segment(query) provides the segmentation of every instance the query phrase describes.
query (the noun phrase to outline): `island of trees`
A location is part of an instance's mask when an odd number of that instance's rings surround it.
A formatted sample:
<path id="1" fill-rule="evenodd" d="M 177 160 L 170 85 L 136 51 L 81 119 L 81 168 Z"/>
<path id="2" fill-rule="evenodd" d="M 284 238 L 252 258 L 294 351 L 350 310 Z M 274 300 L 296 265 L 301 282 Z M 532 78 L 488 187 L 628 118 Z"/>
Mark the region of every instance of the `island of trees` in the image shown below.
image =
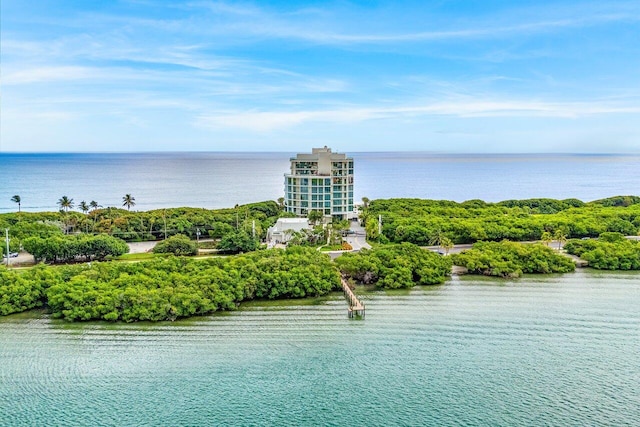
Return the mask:
<path id="1" fill-rule="evenodd" d="M 39 264 L 31 268 L 13 270 L 0 266 L 0 314 L 5 315 L 44 306 L 53 316 L 73 321 L 99 319 L 110 321 L 167 320 L 234 309 L 243 301 L 254 299 L 298 298 L 324 295 L 340 288 L 340 276 L 355 284 L 362 284 L 382 289 L 394 289 L 443 283 L 451 271 L 452 264 L 465 267 L 471 274 L 516 277 L 522 274 L 567 273 L 575 268 L 573 261 L 557 251 L 563 244 L 567 253 L 586 259 L 591 267 L 603 269 L 640 269 L 640 243 L 624 236 L 637 236 L 640 226 L 640 198 L 632 196 L 616 197 L 587 203 L 577 200 L 530 199 L 488 203 L 477 200 L 462 202 L 405 199 L 367 200 L 361 214 L 372 249 L 343 254 L 334 261 L 317 249 L 328 242 L 340 249 L 339 233 L 349 224 L 335 223 L 333 227 L 324 227 L 318 218 L 309 218 L 317 225 L 311 230 L 294 236 L 287 249 L 266 249 L 259 243 L 279 216 L 287 216 L 280 203 L 268 201 L 218 210 L 175 208 L 141 212 L 129 210 L 135 205 L 135 198 L 128 194 L 122 199 L 125 209 L 100 207 L 96 202 L 80 204 L 81 212 L 72 211 L 72 198 L 60 198 L 60 212 L 19 212 L 0 215 L 0 229 L 11 229 L 10 251 L 23 249 L 34 255 Z M 117 262 L 128 250 L 127 241 L 153 240 L 161 240 L 146 259 Z M 209 237 L 219 254 L 239 255 L 196 258 L 200 236 Z M 472 244 L 470 249 L 447 256 L 452 246 L 459 243 Z M 442 255 L 419 247 L 432 245 L 441 248 Z"/>

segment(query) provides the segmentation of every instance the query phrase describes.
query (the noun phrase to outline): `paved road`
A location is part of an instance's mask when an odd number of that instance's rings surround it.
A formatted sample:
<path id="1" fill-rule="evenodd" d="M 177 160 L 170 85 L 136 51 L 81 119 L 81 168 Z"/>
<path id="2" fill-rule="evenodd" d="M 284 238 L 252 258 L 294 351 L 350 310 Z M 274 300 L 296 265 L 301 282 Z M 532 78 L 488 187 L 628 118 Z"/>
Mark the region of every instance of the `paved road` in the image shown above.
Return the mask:
<path id="1" fill-rule="evenodd" d="M 150 252 L 155 246 L 158 242 L 159 241 L 145 241 L 141 242 L 133 242 L 127 243 L 129 247 L 129 253 L 133 254 L 134 253 L 143 253 Z"/>
<path id="2" fill-rule="evenodd" d="M 351 221 L 350 225 L 350 229 L 354 234 L 347 235 L 345 239 L 352 247 L 354 251 L 358 251 L 361 249 L 370 249 L 371 247 L 366 241 L 366 232 L 364 228 L 360 225 L 358 221 Z"/>
<path id="3" fill-rule="evenodd" d="M 18 257 L 13 258 L 9 258 L 9 266 L 30 265 L 35 263 L 34 256 L 24 251 L 20 251 Z M 0 258 L 3 265 L 6 265 L 6 258 Z"/>

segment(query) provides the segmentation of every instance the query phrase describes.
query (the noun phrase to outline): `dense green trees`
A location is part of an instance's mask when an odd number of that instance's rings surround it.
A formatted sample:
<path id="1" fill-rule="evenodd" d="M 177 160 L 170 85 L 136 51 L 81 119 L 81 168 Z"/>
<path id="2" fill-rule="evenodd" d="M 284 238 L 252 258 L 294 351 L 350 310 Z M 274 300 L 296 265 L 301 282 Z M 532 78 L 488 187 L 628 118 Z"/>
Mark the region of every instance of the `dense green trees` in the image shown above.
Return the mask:
<path id="1" fill-rule="evenodd" d="M 190 256 L 198 254 L 197 244 L 186 236 L 178 234 L 158 243 L 153 249 L 153 253 L 171 253 L 180 256 Z"/>
<path id="2" fill-rule="evenodd" d="M 161 258 L 133 263 L 104 263 L 80 264 L 57 267 L 41 266 L 22 272 L 8 270 L 0 266 L 0 314 L 7 314 L 45 305 L 51 310 L 54 316 L 70 320 L 102 319 L 110 321 L 169 320 L 187 316 L 207 314 L 220 310 L 232 310 L 242 301 L 255 299 L 295 298 L 324 295 L 340 287 L 340 273 L 329 257 L 312 248 L 293 247 L 285 250 L 258 251 L 236 256 L 201 259 L 178 257 Z M 410 287 L 419 284 L 441 283 L 450 270 L 451 264 L 448 257 L 442 257 L 409 244 L 401 244 L 348 255 L 339 264 L 345 275 L 386 288 Z"/>
<path id="3" fill-rule="evenodd" d="M 417 284 L 428 285 L 443 283 L 445 279 L 450 273 L 452 264 L 450 257 L 443 257 L 430 251 L 422 250 L 418 246 L 407 243 L 401 243 L 377 247 L 369 250 L 363 250 L 358 253 L 345 253 L 334 261 L 343 275 L 360 283 L 369 284 L 374 284 L 378 287 L 388 289 L 413 287 Z"/>
<path id="4" fill-rule="evenodd" d="M 575 265 L 572 260 L 556 252 L 552 249 L 542 244 L 526 244 L 504 241 L 502 242 L 479 242 L 473 245 L 472 249 L 451 256 L 454 264 L 466 267 L 470 273 L 504 277 L 517 277 L 524 273 L 562 273 L 574 271 Z"/>
<path id="5" fill-rule="evenodd" d="M 5 315 L 20 312 L 34 308 L 44 306 L 46 299 L 45 289 L 53 284 L 62 283 L 62 277 L 57 270 L 41 265 L 25 271 L 9 270 L 0 266 L 0 315 Z"/>
<path id="6" fill-rule="evenodd" d="M 220 310 L 230 310 L 235 308 L 240 301 L 256 298 L 292 298 L 323 295 L 339 287 L 339 276 L 328 257 L 312 249 L 294 248 L 284 251 L 277 250 L 257 252 L 234 257 L 198 260 L 173 257 L 135 263 L 95 263 L 90 267 L 83 265 L 61 267 L 61 277 L 47 290 L 48 304 L 54 315 L 69 320 L 103 319 L 108 321 L 171 320 L 181 317 L 207 314 Z"/>
<path id="7" fill-rule="evenodd" d="M 364 212 L 364 221 L 369 239 L 379 240 L 377 231 L 378 215 L 382 215 L 382 227 L 383 237 L 393 242 L 410 242 L 423 246 L 430 245 L 438 236 L 445 237 L 458 244 L 480 241 L 499 241 L 503 240 L 524 241 L 547 239 L 549 235 L 557 236 L 560 230 L 566 238 L 595 237 L 604 232 L 615 231 L 630 235 L 637 235 L 640 230 L 640 198 L 628 196 L 587 203 L 574 199 L 561 200 L 545 199 L 511 200 L 498 203 L 488 203 L 476 200 L 460 203 L 449 201 L 406 199 L 373 200 Z"/>
<path id="8" fill-rule="evenodd" d="M 20 233 L 17 228 L 35 224 L 39 227 L 45 225 L 58 231 L 72 233 L 81 232 L 91 234 L 108 234 L 129 241 L 162 239 L 177 234 L 183 234 L 194 240 L 198 229 L 202 235 L 219 238 L 238 229 L 250 233 L 254 230 L 258 239 L 265 238 L 267 228 L 274 224 L 278 217 L 287 214 L 282 212 L 275 201 L 259 202 L 240 206 L 236 209 L 173 208 L 139 212 L 134 212 L 112 207 L 102 208 L 93 200 L 87 205 L 91 209 L 84 214 L 63 208 L 62 212 L 46 212 L 32 213 L 28 212 L 0 214 L 0 228 L 10 228 L 11 237 L 19 239 L 32 236 L 28 233 Z M 85 212 L 86 204 L 80 203 L 80 209 Z M 66 197 L 65 206 L 73 200 Z"/>
<path id="9" fill-rule="evenodd" d="M 80 261 L 102 260 L 108 256 L 119 256 L 129 251 L 128 245 L 120 239 L 106 235 L 74 235 L 70 236 L 55 236 L 43 238 L 39 237 L 30 237 L 23 240 L 23 245 L 26 251 L 32 254 L 38 262 L 45 262 L 54 263 Z"/>
<path id="10" fill-rule="evenodd" d="M 603 233 L 598 239 L 580 240 L 570 240 L 565 246 L 565 250 L 570 253 L 578 256 L 588 262 L 590 267 L 598 269 L 613 270 L 640 270 L 640 242 L 626 239 L 619 233 Z"/>
<path id="11" fill-rule="evenodd" d="M 224 235 L 220 240 L 217 245 L 218 250 L 223 253 L 235 254 L 243 252 L 248 252 L 256 250 L 258 247 L 258 242 L 247 232 L 243 230 L 234 231 L 231 232 Z"/>

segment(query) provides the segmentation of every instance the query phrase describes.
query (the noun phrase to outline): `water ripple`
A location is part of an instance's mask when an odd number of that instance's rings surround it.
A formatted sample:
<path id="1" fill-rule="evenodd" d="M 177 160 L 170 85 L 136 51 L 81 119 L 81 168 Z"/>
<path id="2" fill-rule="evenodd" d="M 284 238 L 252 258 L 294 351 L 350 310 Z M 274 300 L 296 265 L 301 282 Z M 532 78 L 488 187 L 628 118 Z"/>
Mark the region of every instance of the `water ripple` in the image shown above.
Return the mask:
<path id="1" fill-rule="evenodd" d="M 347 320 L 345 303 L 341 296 L 331 296 L 319 305 L 252 305 L 232 313 L 157 324 L 66 323 L 43 317 L 10 316 L 0 320 L 0 426 L 54 425 L 360 425 L 523 426 L 536 425 L 634 425 L 640 417 L 640 398 L 636 390 L 640 380 L 640 311 L 640 274 L 579 273 L 548 278 L 530 277 L 511 282 L 464 277 L 440 286 L 401 292 L 359 291 L 367 303 L 367 318 L 363 321 Z"/>

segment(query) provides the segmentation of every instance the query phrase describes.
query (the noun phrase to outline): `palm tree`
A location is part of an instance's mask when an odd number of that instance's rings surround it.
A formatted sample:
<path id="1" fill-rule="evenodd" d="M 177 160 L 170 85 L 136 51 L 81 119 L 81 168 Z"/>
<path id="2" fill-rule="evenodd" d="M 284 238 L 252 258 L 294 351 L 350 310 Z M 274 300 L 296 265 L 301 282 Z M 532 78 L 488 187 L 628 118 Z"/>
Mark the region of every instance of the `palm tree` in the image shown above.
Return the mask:
<path id="1" fill-rule="evenodd" d="M 86 214 L 89 210 L 90 209 L 88 204 L 84 201 L 84 200 L 80 202 L 78 206 L 81 211 Z"/>
<path id="2" fill-rule="evenodd" d="M 453 242 L 449 237 L 445 236 L 441 239 L 440 246 L 443 250 L 444 250 L 446 255 L 448 255 L 450 250 L 454 247 L 454 243 Z"/>
<path id="3" fill-rule="evenodd" d="M 73 199 L 71 199 L 66 196 L 64 196 L 60 199 L 59 199 L 57 203 L 60 207 L 60 208 L 66 212 L 70 209 L 74 207 Z"/>
<path id="4" fill-rule="evenodd" d="M 89 207 L 93 210 L 95 210 L 100 207 L 102 207 L 94 200 L 93 200 L 89 203 Z"/>
<path id="5" fill-rule="evenodd" d="M 61 212 L 68 213 L 69 209 L 73 208 L 74 206 L 73 199 L 68 198 L 67 196 L 63 196 L 63 197 L 59 199 L 57 203 L 60 207 L 61 208 Z M 69 224 L 68 226 L 67 219 L 67 215 L 63 215 L 64 230 L 65 234 L 68 232 Z"/>
<path id="6" fill-rule="evenodd" d="M 277 200 L 278 205 L 281 210 L 284 210 L 286 206 L 285 203 L 285 198 L 283 197 L 279 197 Z"/>
<path id="7" fill-rule="evenodd" d="M 542 233 L 541 238 L 542 242 L 547 246 L 549 246 L 549 245 L 553 239 L 553 238 L 550 232 L 546 231 Z"/>
<path id="8" fill-rule="evenodd" d="M 130 209 L 130 207 L 135 206 L 135 198 L 130 194 L 126 194 L 123 198 L 123 205 L 121 206 L 126 206 L 129 211 Z"/>
<path id="9" fill-rule="evenodd" d="M 362 197 L 363 207 L 364 209 L 368 208 L 370 200 L 370 199 L 366 197 Z"/>
<path id="10" fill-rule="evenodd" d="M 555 231 L 554 236 L 554 237 L 558 244 L 558 250 L 560 250 L 563 244 L 566 243 L 567 239 L 566 234 L 563 229 L 559 229 Z"/>
<path id="11" fill-rule="evenodd" d="M 15 195 L 11 198 L 11 202 L 12 201 L 18 204 L 19 210 L 20 213 L 21 209 L 21 197 L 19 195 Z"/>
<path id="12" fill-rule="evenodd" d="M 447 237 L 443 232 L 442 230 L 438 228 L 434 232 L 430 237 L 429 242 L 429 244 L 436 246 L 441 247 L 443 242 Z"/>
<path id="13" fill-rule="evenodd" d="M 323 219 L 323 214 L 321 211 L 317 210 L 310 210 L 307 217 L 308 217 L 309 222 L 313 225 L 317 225 L 316 224 Z"/>

